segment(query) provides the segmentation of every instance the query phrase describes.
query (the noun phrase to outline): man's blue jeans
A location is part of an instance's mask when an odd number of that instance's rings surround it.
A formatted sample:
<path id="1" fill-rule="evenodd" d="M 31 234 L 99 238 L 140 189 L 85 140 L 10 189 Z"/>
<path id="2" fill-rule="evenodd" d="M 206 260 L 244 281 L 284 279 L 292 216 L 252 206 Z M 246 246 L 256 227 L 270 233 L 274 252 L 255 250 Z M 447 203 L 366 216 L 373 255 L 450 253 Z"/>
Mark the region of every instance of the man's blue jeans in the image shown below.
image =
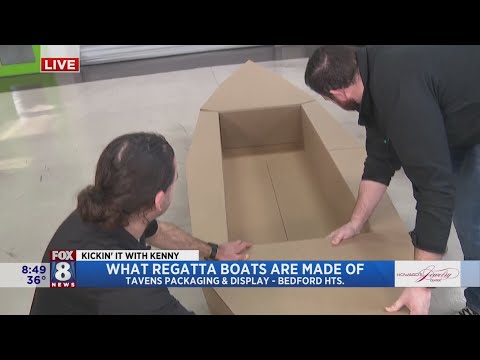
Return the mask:
<path id="1" fill-rule="evenodd" d="M 451 153 L 453 169 L 456 176 L 456 193 L 453 220 L 460 242 L 465 260 L 480 260 L 480 145 L 476 145 L 468 148 L 459 148 L 451 149 Z M 476 312 L 480 313 L 480 288 L 467 288 L 465 291 L 465 296 L 468 307 Z"/>

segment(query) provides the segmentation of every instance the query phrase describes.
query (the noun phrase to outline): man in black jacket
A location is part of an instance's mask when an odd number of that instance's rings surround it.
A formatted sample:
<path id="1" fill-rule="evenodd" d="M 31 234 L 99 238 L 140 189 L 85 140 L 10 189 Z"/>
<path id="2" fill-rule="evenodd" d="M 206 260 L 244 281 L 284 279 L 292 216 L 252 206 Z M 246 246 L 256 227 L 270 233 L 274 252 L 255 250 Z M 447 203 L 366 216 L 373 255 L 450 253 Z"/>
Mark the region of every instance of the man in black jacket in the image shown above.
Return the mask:
<path id="1" fill-rule="evenodd" d="M 417 213 L 415 229 L 411 233 L 416 260 L 440 260 L 445 251 L 452 221 L 455 225 L 462 248 L 465 260 L 480 260 L 480 46 L 371 46 L 360 48 L 341 46 L 323 46 L 316 50 L 307 63 L 305 82 L 312 90 L 346 110 L 359 111 L 359 124 L 366 127 L 366 146 L 367 156 L 356 205 L 350 221 L 329 235 L 334 245 L 359 233 L 381 199 L 394 173 L 402 167 L 412 183 Z M 409 308 L 411 314 L 428 314 L 430 304 L 431 290 L 427 288 L 410 288 L 404 290 L 401 296 L 387 311 L 397 311 L 404 306 Z M 478 314 L 480 310 L 480 288 L 469 288 L 464 291 L 467 305 L 459 314 Z"/>

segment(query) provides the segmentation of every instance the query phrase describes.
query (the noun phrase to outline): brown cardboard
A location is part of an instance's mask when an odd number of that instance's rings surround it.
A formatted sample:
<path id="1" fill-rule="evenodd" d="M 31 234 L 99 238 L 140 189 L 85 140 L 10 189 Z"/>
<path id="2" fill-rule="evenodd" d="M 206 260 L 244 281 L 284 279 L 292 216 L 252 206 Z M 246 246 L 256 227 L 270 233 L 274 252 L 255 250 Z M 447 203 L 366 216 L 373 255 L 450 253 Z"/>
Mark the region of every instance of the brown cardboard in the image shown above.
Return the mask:
<path id="1" fill-rule="evenodd" d="M 264 109 L 278 107 L 283 107 L 301 104 L 314 100 L 307 94 L 300 91 L 293 85 L 285 81 L 274 73 L 270 71 L 265 71 L 261 66 L 249 61 L 243 65 L 233 74 L 229 78 L 225 80 L 203 106 L 201 110 L 208 111 L 224 112 L 231 111 L 254 109 Z"/>
<path id="2" fill-rule="evenodd" d="M 205 112 L 201 112 L 199 116 L 186 164 L 186 173 L 188 184 L 188 194 L 191 217 L 191 225 L 195 236 L 202 239 L 208 239 L 208 242 L 221 243 L 228 239 L 228 234 L 226 220 L 224 187 L 224 183 L 222 169 L 222 160 L 221 145 L 218 113 Z"/>
<path id="3" fill-rule="evenodd" d="M 332 246 L 326 236 L 349 219 L 354 206 L 366 155 L 363 147 L 325 111 L 321 105 L 308 95 L 272 72 L 249 61 L 222 84 L 201 109 L 191 148 L 187 160 L 187 182 L 193 235 L 204 240 L 219 243 L 241 239 L 255 243 L 250 252 L 252 260 L 392 260 L 411 259 L 413 250 L 407 231 L 389 198 L 386 195 L 360 235 L 336 247 Z M 400 289 L 364 288 L 217 288 L 203 290 L 212 314 L 383 314 L 385 306 L 390 305 L 400 293 Z"/>
<path id="4" fill-rule="evenodd" d="M 222 141 L 223 149 L 245 148 L 272 145 L 301 143 L 302 127 L 300 121 L 290 121 L 294 118 L 298 118 L 300 113 L 300 106 L 289 106 L 264 109 L 238 111 L 234 112 L 225 112 L 220 114 L 221 137 Z"/>

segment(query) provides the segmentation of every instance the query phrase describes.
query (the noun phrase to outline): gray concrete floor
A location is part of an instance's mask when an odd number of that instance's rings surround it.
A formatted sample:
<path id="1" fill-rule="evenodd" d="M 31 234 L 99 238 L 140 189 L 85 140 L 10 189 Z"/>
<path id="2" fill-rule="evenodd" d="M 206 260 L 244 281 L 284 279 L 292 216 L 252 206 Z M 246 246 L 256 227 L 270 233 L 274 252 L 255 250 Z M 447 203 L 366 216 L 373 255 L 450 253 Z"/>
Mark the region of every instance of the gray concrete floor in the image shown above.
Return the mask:
<path id="1" fill-rule="evenodd" d="M 189 231 L 190 225 L 185 176 L 185 159 L 189 148 L 199 109 L 218 85 L 234 71 L 238 65 L 225 65 L 88 82 L 46 88 L 0 93 L 0 184 L 2 204 L 0 211 L 0 262 L 38 262 L 54 232 L 74 206 L 77 192 L 93 180 L 96 162 L 100 153 L 110 140 L 118 135 L 139 130 L 162 132 L 175 148 L 179 166 L 179 181 L 174 202 L 163 218 Z M 415 220 L 415 205 L 409 181 L 402 172 L 398 172 L 387 191 L 408 229 L 413 228 Z M 0 314 L 28 314 L 33 289 L 12 289 L 0 288 Z M 265 66 L 300 88 L 311 93 L 304 84 L 303 76 L 307 58 L 261 62 Z M 463 307 L 463 292 L 459 289 L 435 289 L 431 309 L 431 314 L 450 314 Z M 319 100 L 338 122 L 364 143 L 365 138 L 364 129 L 356 124 L 357 114 L 346 112 L 319 98 Z M 200 289 L 172 289 L 173 294 L 188 308 L 200 314 L 209 314 Z M 461 260 L 462 256 L 457 236 L 452 228 L 446 259 Z"/>

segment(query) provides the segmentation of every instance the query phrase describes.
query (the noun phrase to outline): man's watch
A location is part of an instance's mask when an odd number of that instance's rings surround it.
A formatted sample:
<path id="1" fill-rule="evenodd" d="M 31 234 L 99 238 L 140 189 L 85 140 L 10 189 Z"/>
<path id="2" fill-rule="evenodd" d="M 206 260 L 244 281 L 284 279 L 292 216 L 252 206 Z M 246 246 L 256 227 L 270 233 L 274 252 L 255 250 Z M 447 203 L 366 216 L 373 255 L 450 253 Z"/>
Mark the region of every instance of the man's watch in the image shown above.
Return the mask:
<path id="1" fill-rule="evenodd" d="M 208 244 L 211 248 L 211 252 L 208 258 L 206 259 L 212 260 L 216 260 L 216 257 L 218 249 L 218 244 L 212 243 L 208 243 Z"/>

